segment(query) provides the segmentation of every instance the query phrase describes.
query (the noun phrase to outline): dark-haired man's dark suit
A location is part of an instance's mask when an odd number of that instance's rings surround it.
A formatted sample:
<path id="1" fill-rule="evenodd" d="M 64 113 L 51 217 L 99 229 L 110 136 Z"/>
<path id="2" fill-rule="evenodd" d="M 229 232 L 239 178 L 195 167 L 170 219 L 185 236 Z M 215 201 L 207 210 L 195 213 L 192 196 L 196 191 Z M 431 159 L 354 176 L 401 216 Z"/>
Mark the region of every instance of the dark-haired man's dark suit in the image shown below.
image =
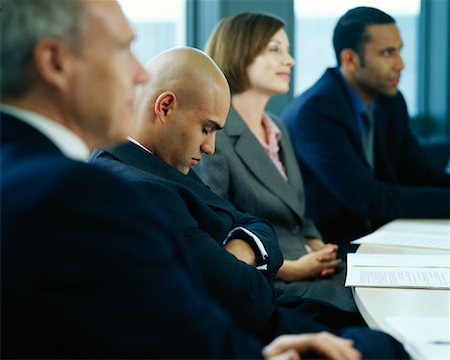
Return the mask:
<path id="1" fill-rule="evenodd" d="M 254 334 L 267 340 L 282 333 L 300 333 L 323 330 L 336 331 L 339 335 L 354 339 L 356 348 L 362 350 L 366 358 L 399 357 L 406 356 L 400 345 L 386 335 L 366 328 L 342 328 L 355 322 L 354 315 L 326 305 L 312 301 L 303 301 L 299 298 L 277 299 L 271 280 L 281 264 L 281 256 L 272 227 L 265 221 L 237 211 L 229 202 L 212 192 L 192 170 L 185 175 L 134 143 L 130 142 L 105 150 L 97 150 L 91 157 L 90 161 L 110 169 L 137 186 L 142 186 L 149 192 L 161 192 L 160 201 L 154 204 L 155 211 L 162 209 L 170 211 L 173 215 L 173 222 L 184 229 L 184 240 L 192 251 L 206 280 L 206 284 L 212 296 L 225 307 L 239 324 Z M 270 256 L 268 270 L 264 276 L 254 268 L 240 261 L 223 249 L 222 242 L 232 228 L 241 225 L 256 233 L 264 243 Z"/>
<path id="2" fill-rule="evenodd" d="M 1 348 L 2 358 L 182 358 L 220 358 L 261 357 L 262 344 L 240 331 L 224 311 L 207 297 L 200 275 L 176 239 L 176 219 L 169 224 L 167 215 L 154 209 L 151 194 L 138 193 L 121 179 L 98 167 L 68 158 L 46 137 L 30 126 L 1 112 Z"/>
<path id="3" fill-rule="evenodd" d="M 364 155 L 356 115 L 342 77 L 337 73 L 338 69 L 328 69 L 322 77 L 307 91 L 292 101 L 281 116 L 288 127 L 297 158 L 303 171 L 306 194 L 306 212 L 320 230 L 326 241 L 342 244 L 341 251 L 349 241 L 372 231 L 389 221 L 398 218 L 450 218 L 450 177 L 441 170 L 433 169 L 408 126 L 409 117 L 403 96 L 399 93 L 393 97 L 379 96 L 375 102 L 374 169 L 369 166 Z"/>

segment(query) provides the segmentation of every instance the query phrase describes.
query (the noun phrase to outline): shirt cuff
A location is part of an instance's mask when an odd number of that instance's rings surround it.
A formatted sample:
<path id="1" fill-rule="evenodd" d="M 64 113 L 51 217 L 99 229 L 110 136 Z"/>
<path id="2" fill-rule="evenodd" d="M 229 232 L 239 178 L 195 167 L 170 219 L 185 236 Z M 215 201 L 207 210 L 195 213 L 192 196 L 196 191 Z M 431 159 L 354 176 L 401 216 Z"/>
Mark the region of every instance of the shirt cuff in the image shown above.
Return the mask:
<path id="1" fill-rule="evenodd" d="M 255 252 L 257 260 L 257 264 L 256 268 L 259 270 L 267 270 L 268 266 L 269 256 L 267 251 L 264 246 L 263 242 L 253 233 L 247 229 L 243 227 L 237 227 L 229 232 L 223 243 L 224 246 L 229 240 L 238 238 L 246 241 L 252 248 Z"/>

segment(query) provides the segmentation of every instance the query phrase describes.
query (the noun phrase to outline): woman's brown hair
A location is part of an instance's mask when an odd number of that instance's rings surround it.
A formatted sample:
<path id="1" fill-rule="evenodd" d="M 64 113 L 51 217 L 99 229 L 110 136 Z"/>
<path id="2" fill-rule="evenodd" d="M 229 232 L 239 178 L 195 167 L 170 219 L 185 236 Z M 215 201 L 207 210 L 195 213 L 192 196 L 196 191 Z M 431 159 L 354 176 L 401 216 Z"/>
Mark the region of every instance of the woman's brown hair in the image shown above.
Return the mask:
<path id="1" fill-rule="evenodd" d="M 238 94 L 248 89 L 249 83 L 247 72 L 247 68 L 258 54 L 262 52 L 276 32 L 283 28 L 286 24 L 280 19 L 273 16 L 260 13 L 242 13 L 222 19 L 215 28 L 209 38 L 205 46 L 205 51 L 217 64 L 221 68 L 229 83 L 232 94 Z"/>

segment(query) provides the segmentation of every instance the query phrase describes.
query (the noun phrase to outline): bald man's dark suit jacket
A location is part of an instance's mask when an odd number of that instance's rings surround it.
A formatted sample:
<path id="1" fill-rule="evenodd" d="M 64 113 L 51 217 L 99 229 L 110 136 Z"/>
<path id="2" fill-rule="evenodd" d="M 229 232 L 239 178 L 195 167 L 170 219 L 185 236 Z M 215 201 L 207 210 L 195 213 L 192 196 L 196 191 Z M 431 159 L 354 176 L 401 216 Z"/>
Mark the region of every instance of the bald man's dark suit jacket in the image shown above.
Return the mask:
<path id="1" fill-rule="evenodd" d="M 398 218 L 450 218 L 450 176 L 445 174 L 443 169 L 433 169 L 409 127 L 409 118 L 405 102 L 400 92 L 394 97 L 378 96 L 374 116 L 374 170 L 369 166 L 364 155 L 356 115 L 342 77 L 337 73 L 338 69 L 328 69 L 320 79 L 309 89 L 291 102 L 282 115 L 283 120 L 288 128 L 297 158 L 302 168 L 306 194 L 306 212 L 313 220 L 326 240 L 345 245 L 351 240 L 374 230 L 388 221 Z"/>
<path id="2" fill-rule="evenodd" d="M 270 338 L 282 332 L 301 332 L 324 329 L 322 325 L 301 316 L 297 311 L 285 317 L 286 309 L 278 309 L 277 294 L 271 282 L 282 263 L 282 256 L 278 246 L 276 235 L 271 225 L 266 221 L 238 211 L 229 202 L 212 192 L 192 170 L 186 176 L 155 156 L 133 143 L 129 142 L 106 150 L 96 150 L 89 161 L 110 169 L 134 184 L 145 187 L 148 193 L 156 193 L 157 202 L 153 204 L 155 210 L 164 209 L 172 214 L 172 222 L 183 230 L 185 242 L 194 254 L 211 295 L 229 311 L 240 326 L 264 338 Z M 268 270 L 264 273 L 238 260 L 224 249 L 222 243 L 229 231 L 238 226 L 242 226 L 250 230 L 261 239 L 269 255 Z"/>
<path id="3" fill-rule="evenodd" d="M 279 267 L 282 259 L 274 235 L 273 229 L 267 222 L 239 212 L 227 201 L 212 192 L 192 170 L 185 175 L 135 144 L 131 142 L 105 150 L 96 150 L 89 161 L 108 168 L 149 193 L 155 193 L 152 205 L 155 213 L 168 210 L 172 215 L 172 223 L 184 231 L 182 239 L 189 247 L 198 263 L 210 292 L 230 313 L 239 324 L 266 341 L 281 333 L 302 333 L 326 330 L 335 332 L 341 336 L 353 339 L 356 347 L 362 351 L 364 358 L 402 358 L 406 355 L 400 344 L 385 334 L 366 328 L 356 327 L 344 328 L 359 322 L 352 314 L 324 304 L 312 301 L 303 301 L 299 298 L 277 299 L 270 281 Z M 239 261 L 223 249 L 221 243 L 229 230 L 236 225 L 243 225 L 259 236 L 270 253 L 269 269 L 265 276 L 251 267 Z M 209 313 L 203 312 L 200 316 L 207 317 Z"/>
<path id="4" fill-rule="evenodd" d="M 206 294 L 200 274 L 176 238 L 177 221 L 167 222 L 167 215 L 153 205 L 155 201 L 150 194 L 138 192 L 119 178 L 101 168 L 65 157 L 56 146 L 38 131 L 21 121 L 1 112 L 1 348 L 2 358 L 187 358 L 220 358 L 261 357 L 262 344 L 240 331 L 221 307 L 212 302 Z"/>

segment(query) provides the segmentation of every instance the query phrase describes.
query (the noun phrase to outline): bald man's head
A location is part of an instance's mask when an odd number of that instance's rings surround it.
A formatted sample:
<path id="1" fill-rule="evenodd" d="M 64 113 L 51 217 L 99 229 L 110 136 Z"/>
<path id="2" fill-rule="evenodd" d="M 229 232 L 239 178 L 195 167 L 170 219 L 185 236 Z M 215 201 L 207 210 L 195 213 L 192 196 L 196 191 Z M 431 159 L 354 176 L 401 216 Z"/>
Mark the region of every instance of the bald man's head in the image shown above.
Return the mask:
<path id="1" fill-rule="evenodd" d="M 137 130 L 136 139 L 165 161 L 183 173 L 187 173 L 191 165 L 196 165 L 200 160 L 203 153 L 210 154 L 214 152 L 216 131 L 224 127 L 230 104 L 230 90 L 226 79 L 222 72 L 210 57 L 200 50 L 187 47 L 179 47 L 161 53 L 149 61 L 145 67 L 151 79 L 142 88 L 137 97 Z"/>
<path id="2" fill-rule="evenodd" d="M 137 117 L 148 117 L 148 106 L 153 104 L 158 97 L 165 91 L 171 91 L 175 93 L 177 97 L 178 106 L 183 107 L 190 107 L 197 106 L 208 99 L 208 93 L 212 90 L 219 92 L 229 93 L 229 89 L 227 81 L 221 70 L 209 56 L 203 52 L 197 49 L 189 47 L 178 47 L 163 52 L 157 55 L 148 62 L 145 67 L 150 76 L 150 80 L 140 90 L 137 99 Z M 228 94 L 223 94 L 225 100 Z"/>

